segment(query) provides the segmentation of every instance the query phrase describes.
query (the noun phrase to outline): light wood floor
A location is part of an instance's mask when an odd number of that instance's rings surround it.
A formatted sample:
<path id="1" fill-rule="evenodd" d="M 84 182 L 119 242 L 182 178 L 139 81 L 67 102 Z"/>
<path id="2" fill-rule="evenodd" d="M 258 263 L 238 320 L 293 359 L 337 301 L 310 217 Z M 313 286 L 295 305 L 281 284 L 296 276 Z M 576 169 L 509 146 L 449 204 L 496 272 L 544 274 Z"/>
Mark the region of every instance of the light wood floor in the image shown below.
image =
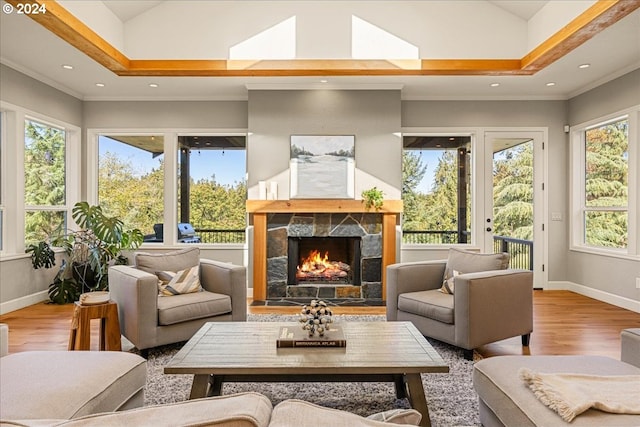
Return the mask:
<path id="1" fill-rule="evenodd" d="M 540 354 L 553 355 L 586 354 L 607 356 L 619 359 L 620 353 L 620 330 L 627 328 L 640 328 L 640 314 L 598 301 L 581 295 L 566 291 L 534 291 L 534 328 L 529 349 L 520 346 L 520 338 L 516 337 L 481 347 L 478 351 L 485 357 L 499 355 Z M 73 304 L 61 305 L 41 303 L 0 316 L 0 322 L 9 324 L 9 351 L 12 353 L 31 350 L 67 350 Z M 249 306 L 248 311 L 254 314 L 293 314 L 299 311 L 294 307 Z M 334 309 L 334 314 L 385 314 L 385 307 L 342 307 Z M 97 321 L 92 326 L 94 333 L 92 340 L 92 348 L 97 348 Z"/>

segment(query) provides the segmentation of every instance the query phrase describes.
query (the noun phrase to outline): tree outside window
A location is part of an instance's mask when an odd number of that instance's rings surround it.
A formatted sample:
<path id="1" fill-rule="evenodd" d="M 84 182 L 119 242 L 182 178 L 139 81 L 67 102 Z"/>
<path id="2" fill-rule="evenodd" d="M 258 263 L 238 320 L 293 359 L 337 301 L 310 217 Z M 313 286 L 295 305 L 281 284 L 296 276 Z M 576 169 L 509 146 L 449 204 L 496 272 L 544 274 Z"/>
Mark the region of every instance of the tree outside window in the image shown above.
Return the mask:
<path id="1" fill-rule="evenodd" d="M 628 122 L 627 118 L 588 129 L 584 133 L 585 148 L 584 195 L 584 243 L 590 246 L 616 248 L 626 248 L 628 244 L 628 163 L 629 158 L 628 147 Z"/>
<path id="2" fill-rule="evenodd" d="M 66 134 L 64 130 L 31 120 L 25 120 L 24 176 L 25 190 L 24 194 L 25 204 L 25 242 L 28 244 L 43 240 L 66 228 Z"/>

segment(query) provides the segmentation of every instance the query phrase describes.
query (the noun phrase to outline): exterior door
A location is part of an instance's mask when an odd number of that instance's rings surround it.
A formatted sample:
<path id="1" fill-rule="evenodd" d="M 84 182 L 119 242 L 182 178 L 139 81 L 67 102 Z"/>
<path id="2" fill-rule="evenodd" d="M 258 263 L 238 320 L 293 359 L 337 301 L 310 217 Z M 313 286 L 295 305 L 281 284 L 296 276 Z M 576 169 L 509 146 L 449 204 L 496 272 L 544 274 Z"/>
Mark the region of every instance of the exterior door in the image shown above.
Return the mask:
<path id="1" fill-rule="evenodd" d="M 544 227 L 543 136 L 541 131 L 494 131 L 485 133 L 485 172 L 483 248 L 486 253 L 507 252 L 511 255 L 510 267 L 534 270 L 534 287 L 542 288 L 546 282 L 546 273 L 544 269 Z"/>

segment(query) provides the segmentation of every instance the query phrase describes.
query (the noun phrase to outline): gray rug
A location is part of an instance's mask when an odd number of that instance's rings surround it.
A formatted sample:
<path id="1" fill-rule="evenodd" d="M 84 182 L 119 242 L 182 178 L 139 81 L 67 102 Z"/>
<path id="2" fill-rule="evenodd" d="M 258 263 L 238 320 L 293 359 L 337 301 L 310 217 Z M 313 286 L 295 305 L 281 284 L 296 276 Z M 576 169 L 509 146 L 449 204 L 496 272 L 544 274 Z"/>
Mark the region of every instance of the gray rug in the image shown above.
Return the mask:
<path id="1" fill-rule="evenodd" d="M 318 395 L 317 388 L 310 390 L 302 383 L 224 383 L 223 394 L 229 394 L 248 391 L 260 392 L 268 397 L 274 405 L 286 399 L 294 398 L 301 399 L 323 406 L 344 410 L 365 416 L 378 412 L 398 408 L 410 408 L 407 399 L 396 399 L 393 383 L 331 383 L 326 385 L 326 394 Z M 449 365 L 451 371 L 447 374 L 423 374 L 422 378 L 433 427 L 479 426 L 478 405 L 478 398 L 472 386 L 472 362 L 464 360 L 461 349 L 430 339 L 432 345 Z M 163 368 L 184 343 L 159 347 L 150 350 L 147 366 L 147 383 L 145 391 L 145 406 L 183 401 L 188 399 L 192 380 L 192 376 L 182 375 L 164 375 Z M 334 317 L 336 322 L 357 321 L 376 321 L 385 320 L 384 316 L 339 315 Z M 248 321 L 295 321 L 297 317 L 277 315 L 248 315 Z"/>

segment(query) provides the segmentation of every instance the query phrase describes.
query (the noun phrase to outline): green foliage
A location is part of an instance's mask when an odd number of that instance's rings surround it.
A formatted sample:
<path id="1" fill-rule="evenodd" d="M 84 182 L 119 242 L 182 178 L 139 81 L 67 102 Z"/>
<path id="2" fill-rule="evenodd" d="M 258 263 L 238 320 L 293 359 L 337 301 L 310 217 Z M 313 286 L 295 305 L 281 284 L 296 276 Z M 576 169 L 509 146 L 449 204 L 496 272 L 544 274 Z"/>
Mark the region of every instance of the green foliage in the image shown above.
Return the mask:
<path id="1" fill-rule="evenodd" d="M 365 209 L 368 210 L 372 208 L 372 207 L 377 211 L 382 208 L 384 201 L 384 194 L 382 190 L 377 189 L 377 187 L 373 187 L 367 190 L 363 190 L 361 194 L 362 200 L 365 204 Z"/>
<path id="2" fill-rule="evenodd" d="M 36 244 L 31 244 L 26 248 L 26 253 L 31 253 L 31 257 L 32 265 L 34 269 L 45 268 L 49 268 L 55 265 L 55 254 L 54 252 L 47 242 L 42 241 Z"/>
<path id="3" fill-rule="evenodd" d="M 143 240 L 143 233 L 137 229 L 125 229 L 122 220 L 104 214 L 100 206 L 92 206 L 85 202 L 77 202 L 72 209 L 72 218 L 82 228 L 74 231 L 62 231 L 55 236 L 51 236 L 50 241 L 42 241 L 35 245 L 30 245 L 26 252 L 32 252 L 32 261 L 34 268 L 44 267 L 48 268 L 56 264 L 46 262 L 46 256 L 53 258 L 51 245 L 63 248 L 68 257 L 71 268 L 67 268 L 67 261 L 62 264 L 53 283 L 49 287 L 50 300 L 57 303 L 74 301 L 81 292 L 87 290 L 108 290 L 108 267 L 117 262 L 121 262 L 121 250 L 138 248 Z M 45 257 L 45 262 L 41 261 L 38 257 Z"/>

